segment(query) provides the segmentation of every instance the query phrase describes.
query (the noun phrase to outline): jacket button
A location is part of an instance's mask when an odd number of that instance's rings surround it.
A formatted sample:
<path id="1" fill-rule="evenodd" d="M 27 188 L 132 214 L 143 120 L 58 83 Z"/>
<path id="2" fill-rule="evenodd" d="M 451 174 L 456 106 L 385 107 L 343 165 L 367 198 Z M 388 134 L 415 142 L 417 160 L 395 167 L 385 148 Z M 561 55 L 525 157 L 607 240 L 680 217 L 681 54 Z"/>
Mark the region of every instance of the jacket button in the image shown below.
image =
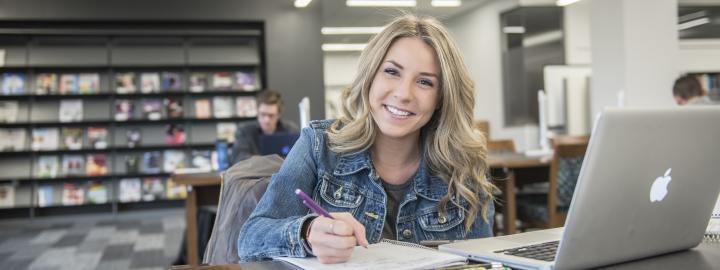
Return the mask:
<path id="1" fill-rule="evenodd" d="M 446 217 L 444 216 L 440 216 L 438 220 L 439 224 L 445 224 L 447 221 Z"/>
<path id="2" fill-rule="evenodd" d="M 408 238 L 412 237 L 412 231 L 408 229 L 405 229 L 402 233 L 404 238 L 408 239 Z"/>
<path id="3" fill-rule="evenodd" d="M 338 200 L 341 199 L 342 194 L 341 196 L 341 194 L 336 192 L 335 194 L 334 192 L 334 198 Z"/>

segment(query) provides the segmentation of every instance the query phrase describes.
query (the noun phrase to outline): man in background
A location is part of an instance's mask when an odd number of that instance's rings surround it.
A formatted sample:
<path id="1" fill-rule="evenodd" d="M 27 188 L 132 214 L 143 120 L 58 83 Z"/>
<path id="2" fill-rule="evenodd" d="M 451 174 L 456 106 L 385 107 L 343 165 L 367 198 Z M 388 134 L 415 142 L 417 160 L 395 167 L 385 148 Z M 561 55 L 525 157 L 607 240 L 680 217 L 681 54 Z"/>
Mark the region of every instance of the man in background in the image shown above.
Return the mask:
<path id="1" fill-rule="evenodd" d="M 703 89 L 699 81 L 695 76 L 691 75 L 684 75 L 676 80 L 673 87 L 673 92 L 674 98 L 677 104 L 682 106 L 685 105 L 709 105 L 718 104 L 709 99 L 707 94 L 707 90 Z"/>
<path id="2" fill-rule="evenodd" d="M 280 93 L 269 89 L 261 92 L 256 98 L 257 104 L 257 121 L 240 123 L 237 128 L 235 135 L 235 140 L 233 145 L 232 154 L 231 165 L 255 155 L 260 155 L 260 139 L 262 135 L 272 135 L 278 133 L 299 133 L 298 126 L 290 121 L 286 121 L 281 119 L 283 103 Z"/>

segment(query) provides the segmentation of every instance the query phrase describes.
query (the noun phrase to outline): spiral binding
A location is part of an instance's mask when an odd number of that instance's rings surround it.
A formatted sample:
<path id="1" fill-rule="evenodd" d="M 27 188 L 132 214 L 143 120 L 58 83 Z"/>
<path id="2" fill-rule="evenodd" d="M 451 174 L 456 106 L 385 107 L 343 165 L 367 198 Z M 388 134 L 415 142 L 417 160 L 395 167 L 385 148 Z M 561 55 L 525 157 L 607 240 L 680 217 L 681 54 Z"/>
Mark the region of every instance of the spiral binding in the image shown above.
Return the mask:
<path id="1" fill-rule="evenodd" d="M 409 242 L 397 241 L 398 240 L 387 239 L 383 238 L 385 239 L 381 239 L 380 242 L 385 243 L 396 245 L 398 245 L 408 247 L 419 248 L 423 249 L 434 250 L 435 252 L 435 249 L 431 248 L 421 245 Z"/>
<path id="2" fill-rule="evenodd" d="M 704 235 L 704 239 L 705 241 L 714 242 L 720 242 L 720 213 L 713 213 L 710 220 L 705 233 Z"/>

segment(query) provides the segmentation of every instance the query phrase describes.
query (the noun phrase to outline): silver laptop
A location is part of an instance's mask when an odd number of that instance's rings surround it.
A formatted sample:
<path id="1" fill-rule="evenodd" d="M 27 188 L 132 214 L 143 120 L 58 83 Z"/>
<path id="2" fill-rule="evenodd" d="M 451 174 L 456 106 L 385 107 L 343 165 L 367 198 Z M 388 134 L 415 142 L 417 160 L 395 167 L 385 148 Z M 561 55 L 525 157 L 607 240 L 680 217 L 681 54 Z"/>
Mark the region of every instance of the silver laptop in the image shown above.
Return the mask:
<path id="1" fill-rule="evenodd" d="M 720 106 L 645 110 L 606 110 L 601 116 L 588 146 L 564 228 L 550 229 L 499 237 L 469 240 L 439 246 L 440 250 L 466 256 L 473 260 L 498 261 L 519 269 L 576 269 L 597 267 L 690 248 L 701 242 L 720 188 Z"/>

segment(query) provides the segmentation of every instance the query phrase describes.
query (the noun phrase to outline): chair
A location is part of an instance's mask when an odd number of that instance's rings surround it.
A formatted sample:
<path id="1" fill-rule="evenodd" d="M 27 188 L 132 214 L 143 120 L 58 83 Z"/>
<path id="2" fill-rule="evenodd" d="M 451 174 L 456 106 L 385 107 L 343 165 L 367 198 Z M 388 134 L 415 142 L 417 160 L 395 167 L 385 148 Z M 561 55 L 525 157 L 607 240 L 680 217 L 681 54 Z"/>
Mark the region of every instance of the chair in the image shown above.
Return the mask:
<path id="1" fill-rule="evenodd" d="M 489 138 L 490 134 L 490 129 L 489 122 L 485 120 L 476 120 L 475 123 L 475 128 L 484 134 L 486 138 Z"/>

